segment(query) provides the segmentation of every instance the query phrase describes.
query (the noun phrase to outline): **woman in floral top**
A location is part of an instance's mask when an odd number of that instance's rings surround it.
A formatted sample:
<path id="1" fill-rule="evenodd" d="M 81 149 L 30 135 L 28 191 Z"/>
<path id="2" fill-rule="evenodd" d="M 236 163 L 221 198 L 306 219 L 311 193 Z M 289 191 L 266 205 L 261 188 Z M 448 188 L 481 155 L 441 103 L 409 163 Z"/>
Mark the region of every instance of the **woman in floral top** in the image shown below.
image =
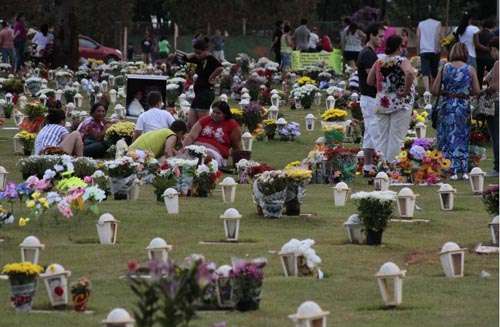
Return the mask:
<path id="1" fill-rule="evenodd" d="M 367 84 L 377 87 L 377 112 L 376 116 L 379 133 L 378 139 L 375 141 L 376 145 L 376 150 L 382 153 L 384 160 L 392 162 L 399 153 L 409 127 L 414 99 L 414 89 L 413 82 L 415 78 L 415 72 L 408 59 L 404 58 L 400 56 L 401 51 L 402 39 L 399 35 L 393 35 L 388 38 L 386 43 L 385 50 L 386 56 L 376 62 L 372 67 L 367 79 Z"/>
<path id="2" fill-rule="evenodd" d="M 239 151 L 241 147 L 241 130 L 239 125 L 232 117 L 229 105 L 225 102 L 217 101 L 212 106 L 212 112 L 210 116 L 206 116 L 195 123 L 190 132 L 185 138 L 183 145 L 197 144 L 205 146 L 208 150 L 209 154 L 218 162 L 220 166 L 224 166 L 225 161 L 229 156 L 231 152 Z"/>
<path id="3" fill-rule="evenodd" d="M 103 156 L 110 145 L 107 141 L 104 140 L 104 136 L 107 128 L 112 124 L 105 119 L 107 111 L 103 104 L 99 103 L 95 103 L 90 110 L 90 117 L 87 118 L 79 125 L 78 130 L 82 136 L 84 144 L 84 156 L 98 158 Z"/>

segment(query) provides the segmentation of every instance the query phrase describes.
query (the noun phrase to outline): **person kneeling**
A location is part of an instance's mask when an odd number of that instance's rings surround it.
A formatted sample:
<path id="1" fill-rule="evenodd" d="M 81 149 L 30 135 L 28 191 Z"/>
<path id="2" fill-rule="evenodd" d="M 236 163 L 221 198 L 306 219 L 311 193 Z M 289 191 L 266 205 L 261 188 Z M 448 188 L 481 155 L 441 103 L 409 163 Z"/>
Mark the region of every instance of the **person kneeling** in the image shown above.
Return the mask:
<path id="1" fill-rule="evenodd" d="M 59 109 L 55 110 L 49 110 L 46 119 L 45 125 L 37 135 L 35 141 L 35 155 L 43 154 L 45 149 L 52 148 L 58 148 L 67 154 L 79 157 L 83 156 L 83 142 L 80 134 L 77 130 L 71 133 L 64 127 L 65 121 L 65 112 Z"/>
<path id="2" fill-rule="evenodd" d="M 142 134 L 130 145 L 129 149 L 148 151 L 154 154 L 157 159 L 163 156 L 167 158 L 175 156 L 177 154 L 177 150 L 181 145 L 181 141 L 184 135 L 187 131 L 187 126 L 182 120 L 176 120 L 171 124 L 170 128 L 166 128 L 155 130 Z"/>

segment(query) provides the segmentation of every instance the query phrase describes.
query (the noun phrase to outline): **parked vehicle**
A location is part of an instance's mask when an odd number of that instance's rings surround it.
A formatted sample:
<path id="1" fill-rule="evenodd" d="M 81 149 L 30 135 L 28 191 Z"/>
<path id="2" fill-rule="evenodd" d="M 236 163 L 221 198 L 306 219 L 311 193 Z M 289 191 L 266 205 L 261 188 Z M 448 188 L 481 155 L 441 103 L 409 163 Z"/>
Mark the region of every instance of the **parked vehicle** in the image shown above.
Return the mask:
<path id="1" fill-rule="evenodd" d="M 86 36 L 80 35 L 79 38 L 79 53 L 80 57 L 88 59 L 92 59 L 101 60 L 105 62 L 116 61 L 122 61 L 122 52 L 117 49 L 104 46 L 99 43 L 91 38 Z"/>

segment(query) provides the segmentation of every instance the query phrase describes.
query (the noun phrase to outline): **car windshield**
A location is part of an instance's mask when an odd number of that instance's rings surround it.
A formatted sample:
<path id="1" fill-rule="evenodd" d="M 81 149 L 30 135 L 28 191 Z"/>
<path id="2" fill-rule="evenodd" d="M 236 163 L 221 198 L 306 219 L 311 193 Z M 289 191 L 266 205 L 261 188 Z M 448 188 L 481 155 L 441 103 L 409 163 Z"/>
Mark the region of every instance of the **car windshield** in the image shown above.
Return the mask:
<path id="1" fill-rule="evenodd" d="M 86 48 L 97 48 L 97 44 L 87 39 L 79 38 L 79 47 Z"/>

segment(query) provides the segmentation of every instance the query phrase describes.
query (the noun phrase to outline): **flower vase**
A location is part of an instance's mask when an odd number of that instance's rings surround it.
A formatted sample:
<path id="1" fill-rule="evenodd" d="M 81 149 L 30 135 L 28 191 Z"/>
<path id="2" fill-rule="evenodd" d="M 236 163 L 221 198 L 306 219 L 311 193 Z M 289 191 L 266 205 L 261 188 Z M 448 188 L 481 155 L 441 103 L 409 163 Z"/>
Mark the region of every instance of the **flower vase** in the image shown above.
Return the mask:
<path id="1" fill-rule="evenodd" d="M 86 293 L 75 294 L 72 296 L 72 300 L 74 305 L 74 310 L 78 312 L 85 312 L 87 308 L 87 304 L 90 296 L 90 292 L 86 292 Z"/>
<path id="2" fill-rule="evenodd" d="M 285 210 L 285 214 L 289 216 L 300 216 L 301 197 L 303 197 L 303 187 L 300 186 L 295 184 L 292 184 L 287 187 L 286 191 Z"/>
<path id="3" fill-rule="evenodd" d="M 31 311 L 33 298 L 35 294 L 36 290 L 37 280 L 33 279 L 26 283 L 20 284 L 14 283 L 11 279 L 11 302 L 17 312 L 27 312 Z"/>
<path id="4" fill-rule="evenodd" d="M 263 213 L 264 217 L 269 218 L 281 218 L 286 198 L 286 190 L 285 190 L 269 195 L 263 195 L 259 202 L 259 203 L 262 208 Z"/>
<path id="5" fill-rule="evenodd" d="M 383 231 L 379 231 L 367 230 L 366 233 L 366 244 L 369 245 L 379 245 L 382 243 L 382 239 Z"/>
<path id="6" fill-rule="evenodd" d="M 132 187 L 136 177 L 135 175 L 131 175 L 127 177 L 112 177 L 110 178 L 111 188 L 111 193 L 112 193 L 115 200 L 127 200 L 129 191 Z"/>
<path id="7" fill-rule="evenodd" d="M 300 101 L 303 108 L 304 109 L 310 109 L 312 106 L 313 101 L 313 97 L 311 96 L 303 96 Z"/>
<path id="8" fill-rule="evenodd" d="M 300 214 L 300 203 L 296 197 L 295 199 L 288 201 L 285 204 L 285 214 L 288 216 L 299 216 Z"/>

